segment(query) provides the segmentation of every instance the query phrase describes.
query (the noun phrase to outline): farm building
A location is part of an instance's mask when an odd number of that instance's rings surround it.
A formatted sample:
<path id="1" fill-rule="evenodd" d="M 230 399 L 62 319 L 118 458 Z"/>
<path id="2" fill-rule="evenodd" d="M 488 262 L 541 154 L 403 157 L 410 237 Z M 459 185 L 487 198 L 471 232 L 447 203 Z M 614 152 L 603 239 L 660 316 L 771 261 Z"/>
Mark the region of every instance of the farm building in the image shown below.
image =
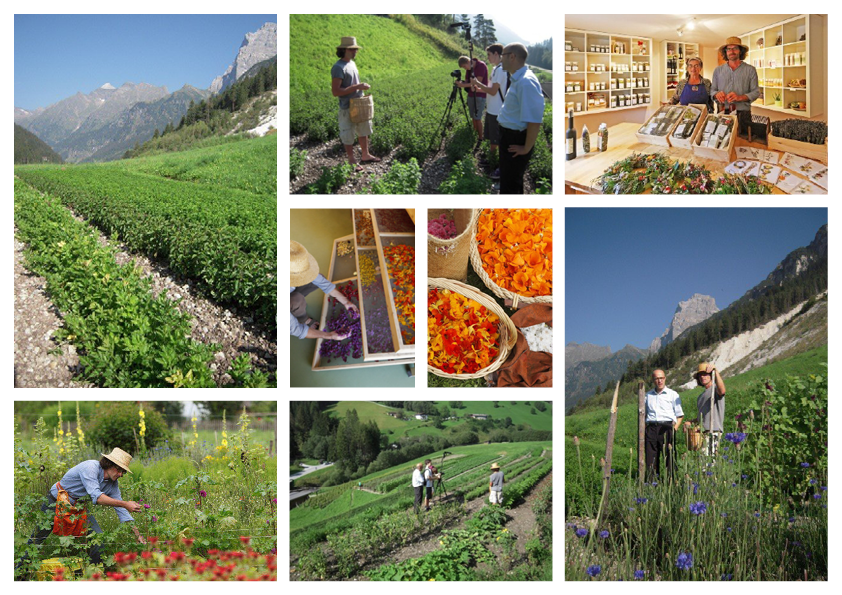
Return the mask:
<path id="1" fill-rule="evenodd" d="M 469 417 L 479 420 L 487 420 L 491 418 L 491 416 L 487 414 L 470 414 Z"/>
<path id="2" fill-rule="evenodd" d="M 387 412 L 387 416 L 388 415 L 395 418 L 400 419 L 400 414 L 397 412 Z"/>
<path id="3" fill-rule="evenodd" d="M 427 420 L 428 418 L 428 416 L 424 414 L 416 414 L 415 417 L 416 420 Z"/>

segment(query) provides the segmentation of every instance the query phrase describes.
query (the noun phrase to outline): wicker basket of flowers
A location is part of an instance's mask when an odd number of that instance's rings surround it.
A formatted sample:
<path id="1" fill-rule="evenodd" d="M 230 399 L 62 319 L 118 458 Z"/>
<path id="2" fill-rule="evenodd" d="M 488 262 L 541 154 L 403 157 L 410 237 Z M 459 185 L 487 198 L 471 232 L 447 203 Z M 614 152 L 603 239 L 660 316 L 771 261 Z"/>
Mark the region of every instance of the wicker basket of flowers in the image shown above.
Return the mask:
<path id="1" fill-rule="evenodd" d="M 443 377 L 461 379 L 471 379 L 484 377 L 500 368 L 517 341 L 517 330 L 513 322 L 493 299 L 470 286 L 451 279 L 437 278 L 428 278 L 428 371 Z"/>
<path id="2" fill-rule="evenodd" d="M 483 209 L 476 220 L 476 227 L 471 239 L 471 263 L 478 276 L 489 289 L 500 298 L 511 300 L 513 309 L 517 309 L 519 303 L 552 303 L 552 209 Z"/>

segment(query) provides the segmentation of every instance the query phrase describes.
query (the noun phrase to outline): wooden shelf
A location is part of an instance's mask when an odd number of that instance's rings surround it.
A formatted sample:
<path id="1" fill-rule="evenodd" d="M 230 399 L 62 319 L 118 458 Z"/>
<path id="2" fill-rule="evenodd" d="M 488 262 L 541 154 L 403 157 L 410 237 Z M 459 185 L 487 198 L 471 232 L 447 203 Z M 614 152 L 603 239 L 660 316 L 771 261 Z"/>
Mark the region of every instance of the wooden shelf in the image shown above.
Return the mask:
<path id="1" fill-rule="evenodd" d="M 669 102 L 674 94 L 675 89 L 667 89 L 667 82 L 671 80 L 679 80 L 685 78 L 686 74 L 686 62 L 691 58 L 700 57 L 700 53 L 699 44 L 686 42 L 665 40 L 661 42 L 661 56 L 662 54 L 661 66 L 663 69 L 662 85 L 664 95 L 660 101 L 665 102 Z M 669 68 L 668 63 L 672 59 L 676 59 L 678 73 L 668 73 Z M 710 78 L 711 71 L 706 78 Z M 677 57 L 681 54 L 681 58 Z"/>

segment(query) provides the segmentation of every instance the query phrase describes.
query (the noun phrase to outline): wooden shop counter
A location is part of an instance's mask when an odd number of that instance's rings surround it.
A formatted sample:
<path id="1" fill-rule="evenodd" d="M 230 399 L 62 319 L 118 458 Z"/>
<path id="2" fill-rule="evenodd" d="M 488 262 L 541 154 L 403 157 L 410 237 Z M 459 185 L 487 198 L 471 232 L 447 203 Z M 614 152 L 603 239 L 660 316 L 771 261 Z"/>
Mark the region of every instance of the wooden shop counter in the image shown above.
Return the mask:
<path id="1" fill-rule="evenodd" d="M 708 168 L 712 174 L 724 174 L 724 168 L 730 163 L 696 156 L 692 149 L 666 147 L 640 142 L 635 134 L 640 127 L 640 123 L 626 122 L 609 127 L 609 140 L 607 152 L 600 152 L 593 150 L 589 154 L 583 155 L 581 137 L 577 139 L 577 156 L 575 160 L 565 162 L 565 194 L 583 193 L 594 194 L 601 193 L 599 189 L 593 186 L 594 180 L 608 169 L 612 164 L 629 156 L 633 153 L 662 153 L 670 158 L 685 161 L 692 161 Z M 748 146 L 766 149 L 766 145 L 751 142 L 737 136 L 735 147 Z M 591 149 L 596 147 L 596 133 L 591 135 Z M 784 194 L 778 187 L 772 186 L 772 194 Z M 732 153 L 732 161 L 736 157 Z"/>

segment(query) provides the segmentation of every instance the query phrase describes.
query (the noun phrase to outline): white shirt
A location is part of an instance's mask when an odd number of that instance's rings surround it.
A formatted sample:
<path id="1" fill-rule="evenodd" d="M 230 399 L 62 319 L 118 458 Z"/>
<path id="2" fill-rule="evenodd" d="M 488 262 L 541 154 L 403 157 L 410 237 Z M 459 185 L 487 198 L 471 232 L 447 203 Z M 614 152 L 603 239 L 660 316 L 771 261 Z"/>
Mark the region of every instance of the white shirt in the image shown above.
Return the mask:
<path id="1" fill-rule="evenodd" d="M 679 417 L 683 417 L 684 413 L 681 404 L 681 400 L 677 392 L 666 387 L 659 394 L 654 388 L 645 394 L 646 423 L 661 422 L 675 422 Z"/>
<path id="2" fill-rule="evenodd" d="M 497 65 L 492 72 L 490 86 L 497 82 L 500 85 L 496 95 L 488 95 L 487 104 L 487 113 L 498 117 L 503 106 L 504 99 L 504 95 L 507 91 L 507 74 L 503 69 L 501 65 Z"/>
<path id="3" fill-rule="evenodd" d="M 425 482 L 424 481 L 424 477 L 421 471 L 416 468 L 413 472 L 412 483 L 412 487 L 423 487 Z"/>
<path id="4" fill-rule="evenodd" d="M 432 476 L 432 472 L 431 470 L 428 466 L 424 471 L 424 476 L 426 480 L 426 487 L 433 487 Z"/>

